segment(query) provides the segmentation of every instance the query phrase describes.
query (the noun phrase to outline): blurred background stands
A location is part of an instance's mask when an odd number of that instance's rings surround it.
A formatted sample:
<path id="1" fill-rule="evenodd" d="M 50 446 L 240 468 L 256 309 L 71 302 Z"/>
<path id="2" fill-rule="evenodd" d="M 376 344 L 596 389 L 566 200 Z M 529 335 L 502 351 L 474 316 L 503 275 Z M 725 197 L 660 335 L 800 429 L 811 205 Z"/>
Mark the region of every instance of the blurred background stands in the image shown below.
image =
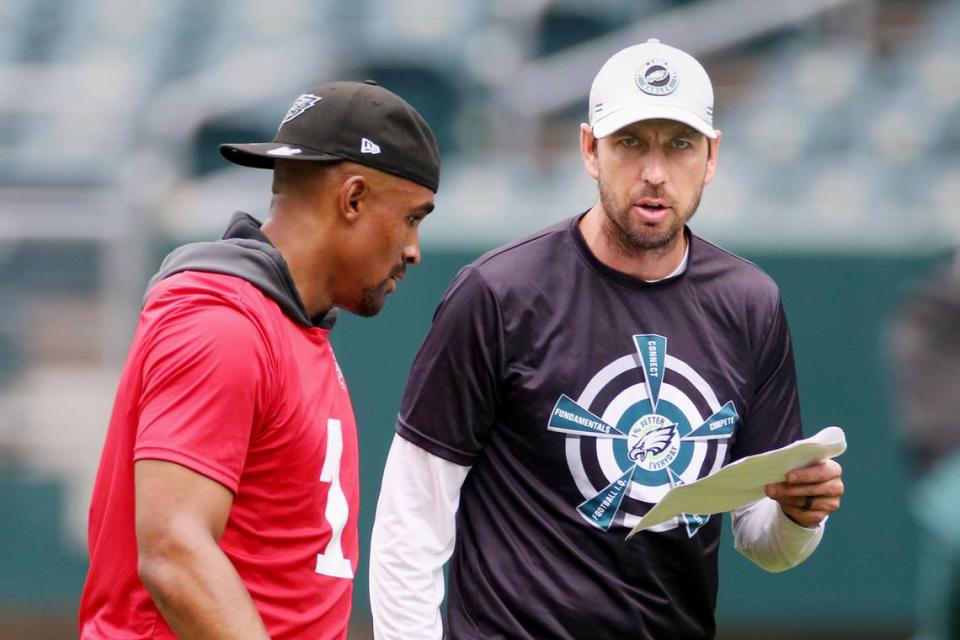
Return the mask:
<path id="1" fill-rule="evenodd" d="M 709 238 L 757 259 L 780 279 L 797 340 L 807 419 L 833 418 L 837 405 L 876 404 L 877 422 L 850 427 L 879 430 L 874 450 L 869 436 L 847 435 L 875 459 L 849 462 L 866 484 L 878 461 L 897 461 L 875 362 L 881 341 L 872 334 L 898 301 L 898 291 L 932 264 L 960 233 L 960 3 L 948 0 L 595 0 L 506 0 L 449 2 L 444 0 L 138 0 L 0 0 L 0 519 L 0 638 L 64 636 L 83 579 L 86 506 L 115 387 L 146 280 L 166 250 L 184 241 L 216 237 L 233 209 L 264 215 L 270 175 L 235 168 L 220 160 L 217 143 L 269 139 L 290 102 L 312 83 L 334 79 L 374 79 L 411 101 L 433 125 L 445 158 L 437 213 L 423 229 L 428 265 L 384 316 L 409 320 L 387 374 L 368 369 L 376 342 L 368 328 L 345 318 L 337 346 L 352 381 L 365 439 L 363 536 L 367 535 L 390 424 L 407 367 L 438 295 L 456 268 L 483 250 L 586 208 L 596 193 L 577 154 L 577 125 L 585 119 L 589 84 L 601 61 L 622 47 L 656 37 L 702 58 L 716 83 L 718 127 L 724 131 L 719 176 L 707 189 L 694 228 Z M 797 637 L 867 635 L 902 638 L 910 626 L 910 568 L 875 588 L 876 617 L 841 597 L 817 630 L 795 625 Z M 845 548 L 871 515 L 871 497 L 853 495 L 819 556 L 776 589 L 799 589 L 839 570 L 828 562 L 870 558 L 870 550 Z M 746 615 L 747 597 L 721 589 L 720 624 L 743 638 L 794 614 L 775 595 L 762 603 L 767 615 Z M 814 382 L 823 363 L 851 372 L 841 401 Z M 861 352 L 820 359 L 825 330 L 841 331 L 838 350 L 854 344 Z M 903 549 L 911 534 L 897 531 L 873 539 L 877 549 Z M 357 585 L 358 626 L 368 615 L 363 570 Z M 844 321 L 823 327 L 817 314 L 834 302 Z M 841 583 L 865 569 L 839 569 Z M 883 475 L 899 491 L 898 470 Z M 736 564 L 733 575 L 754 575 Z"/>

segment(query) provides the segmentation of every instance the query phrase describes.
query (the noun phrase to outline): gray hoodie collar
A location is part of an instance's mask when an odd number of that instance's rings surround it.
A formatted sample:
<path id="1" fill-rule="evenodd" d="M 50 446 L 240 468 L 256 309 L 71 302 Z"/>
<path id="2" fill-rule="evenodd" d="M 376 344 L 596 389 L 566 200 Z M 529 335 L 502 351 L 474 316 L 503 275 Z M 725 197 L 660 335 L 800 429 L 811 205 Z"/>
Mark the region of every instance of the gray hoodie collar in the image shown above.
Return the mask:
<path id="1" fill-rule="evenodd" d="M 184 245 L 171 252 L 164 260 L 159 270 L 151 279 L 147 288 L 147 295 L 158 282 L 172 275 L 186 271 L 195 271 L 217 273 L 239 277 L 251 283 L 265 295 L 276 302 L 287 316 L 302 326 L 331 329 L 336 321 L 338 310 L 332 308 L 312 318 L 307 313 L 297 290 L 286 262 L 280 253 L 275 249 L 261 229 L 261 223 L 248 214 L 238 211 L 233 216 L 222 238 L 215 242 L 201 242 Z"/>

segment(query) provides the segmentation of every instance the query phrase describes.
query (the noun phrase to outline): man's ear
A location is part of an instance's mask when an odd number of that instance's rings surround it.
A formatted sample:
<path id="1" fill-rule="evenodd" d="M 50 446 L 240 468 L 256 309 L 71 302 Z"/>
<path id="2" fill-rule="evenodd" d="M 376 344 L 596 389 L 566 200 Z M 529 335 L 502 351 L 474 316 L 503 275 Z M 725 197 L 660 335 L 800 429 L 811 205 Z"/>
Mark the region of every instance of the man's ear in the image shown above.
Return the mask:
<path id="1" fill-rule="evenodd" d="M 580 150 L 583 163 L 588 174 L 594 179 L 598 179 L 599 175 L 599 170 L 597 152 L 597 140 L 593 135 L 592 129 L 587 123 L 581 123 L 580 128 Z"/>
<path id="2" fill-rule="evenodd" d="M 717 136 L 713 139 L 707 139 L 708 145 L 708 158 L 704 181 L 704 185 L 709 184 L 715 175 L 717 166 L 720 144 L 722 135 L 721 131 L 717 130 Z"/>
<path id="3" fill-rule="evenodd" d="M 340 215 L 348 222 L 352 223 L 358 219 L 361 213 L 361 209 L 365 199 L 369 197 L 370 193 L 370 186 L 367 178 L 361 175 L 354 174 L 346 176 L 341 183 L 338 195 L 338 207 Z"/>

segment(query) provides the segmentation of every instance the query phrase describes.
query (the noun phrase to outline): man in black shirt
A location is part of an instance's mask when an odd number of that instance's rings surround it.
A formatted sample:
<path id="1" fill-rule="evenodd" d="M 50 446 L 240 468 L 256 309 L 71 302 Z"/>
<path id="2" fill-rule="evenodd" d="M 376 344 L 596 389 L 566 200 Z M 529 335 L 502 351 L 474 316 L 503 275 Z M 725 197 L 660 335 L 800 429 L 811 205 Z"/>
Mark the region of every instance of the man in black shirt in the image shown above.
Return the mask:
<path id="1" fill-rule="evenodd" d="M 791 340 L 775 283 L 756 266 L 696 236 L 686 226 L 716 168 L 721 134 L 712 127 L 713 88 L 703 67 L 688 54 L 653 40 L 618 52 L 599 71 L 591 89 L 588 124 L 581 125 L 580 148 L 586 170 L 598 183 L 599 199 L 590 210 L 484 256 L 462 270 L 444 296 L 411 371 L 385 472 L 372 543 L 371 597 L 377 639 L 441 637 L 442 565 L 451 556 L 447 631 L 450 638 L 604 639 L 713 638 L 721 517 L 685 513 L 625 542 L 626 533 L 671 487 L 697 480 L 738 459 L 783 446 L 802 436 Z M 838 508 L 843 489 L 840 465 L 827 461 L 791 472 L 785 482 L 768 486 L 767 497 L 732 513 L 737 548 L 763 568 L 779 572 L 804 560 L 818 545 L 827 515 Z"/>

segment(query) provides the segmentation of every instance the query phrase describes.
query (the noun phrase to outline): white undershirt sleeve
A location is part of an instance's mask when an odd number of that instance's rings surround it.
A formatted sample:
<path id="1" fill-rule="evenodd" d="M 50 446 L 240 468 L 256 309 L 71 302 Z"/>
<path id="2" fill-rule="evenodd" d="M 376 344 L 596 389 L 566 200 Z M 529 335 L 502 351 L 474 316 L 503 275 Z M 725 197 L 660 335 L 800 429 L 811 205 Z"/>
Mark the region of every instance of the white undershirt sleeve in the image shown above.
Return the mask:
<path id="1" fill-rule="evenodd" d="M 783 512 L 777 502 L 767 496 L 731 512 L 735 547 L 743 555 L 762 568 L 770 572 L 782 572 L 799 564 L 812 554 L 819 544 L 825 528 L 826 519 L 815 527 L 809 528 L 799 525 L 788 518 Z"/>
<path id="2" fill-rule="evenodd" d="M 452 554 L 455 538 L 455 518 L 462 485 L 470 468 L 453 463 L 432 454 L 395 434 L 386 462 L 371 540 L 370 579 L 370 597 L 375 639 L 380 640 L 441 640 L 442 624 L 439 608 L 444 596 L 443 566 Z"/>

